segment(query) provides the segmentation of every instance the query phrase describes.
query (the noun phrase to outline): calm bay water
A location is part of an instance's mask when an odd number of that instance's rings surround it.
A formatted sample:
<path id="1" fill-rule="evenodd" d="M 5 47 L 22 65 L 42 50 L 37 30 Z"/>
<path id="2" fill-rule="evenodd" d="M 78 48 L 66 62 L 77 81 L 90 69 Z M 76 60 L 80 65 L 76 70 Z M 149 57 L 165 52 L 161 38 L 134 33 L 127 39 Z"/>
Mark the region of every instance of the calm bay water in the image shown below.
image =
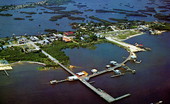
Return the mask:
<path id="1" fill-rule="evenodd" d="M 159 36 L 153 36 L 148 34 L 132 38 L 133 39 L 126 40 L 126 42 L 133 44 L 137 42 L 149 47 L 153 50 L 149 52 L 143 52 L 137 53 L 139 60 L 143 60 L 141 64 L 127 63 L 129 67 L 136 70 L 136 74 L 135 75 L 128 73 L 122 77 L 116 78 L 110 78 L 112 73 L 105 74 L 101 76 L 91 79 L 91 81 L 95 81 L 94 86 L 98 88 L 98 87 L 104 90 L 114 97 L 116 97 L 128 93 L 133 94 L 127 98 L 117 102 L 114 104 L 149 104 L 153 102 L 157 102 L 161 99 L 164 103 L 162 104 L 170 104 L 170 83 L 169 85 L 170 79 L 169 75 L 170 73 L 170 59 L 169 55 L 170 47 L 170 33 L 166 32 Z M 77 81 L 73 82 L 67 82 L 53 86 L 49 85 L 49 81 L 55 79 L 65 79 L 69 74 L 61 69 L 45 71 L 41 71 L 37 70 L 38 65 L 25 63 L 25 64 L 13 66 L 14 70 L 9 71 L 10 77 L 6 77 L 2 71 L 0 73 L 0 104 L 108 104 L 94 93 L 83 85 Z M 0 16 L 0 37 L 12 36 L 13 32 L 17 35 L 21 35 L 25 34 L 32 35 L 44 33 L 44 29 L 56 29 L 60 31 L 65 31 L 72 30 L 69 24 L 75 22 L 84 22 L 82 21 L 75 21 L 64 18 L 54 22 L 49 21 L 50 17 L 57 14 L 44 14 L 46 13 L 38 14 L 45 11 L 52 11 L 43 7 L 37 7 L 35 8 L 28 8 L 16 10 L 4 11 L 0 13 L 10 13 L 14 15 L 11 17 L 6 17 Z M 82 48 L 78 49 L 68 49 L 64 50 L 66 54 L 70 57 L 71 63 L 73 65 L 79 66 L 79 68 L 73 70 L 73 72 L 78 72 L 84 70 L 90 73 L 91 68 L 96 68 L 99 70 L 103 70 L 106 64 L 108 64 L 110 60 L 115 60 L 119 62 L 123 61 L 123 57 L 127 57 L 128 53 L 123 49 L 111 44 L 107 43 L 98 44 L 96 50 L 91 50 Z M 99 9 L 103 9 L 110 10 L 114 8 L 120 9 L 131 10 L 137 10 L 145 8 L 145 6 L 154 7 L 167 5 L 161 0 L 153 0 L 154 4 L 153 5 L 147 4 L 151 0 L 82 0 L 75 0 L 76 4 L 88 5 L 85 7 L 79 8 L 71 3 L 66 5 L 62 5 L 68 11 L 73 10 L 79 10 L 85 12 L 81 15 L 72 15 L 75 16 L 84 17 L 93 15 L 106 20 L 111 17 L 116 18 L 123 18 L 126 16 L 124 14 L 120 14 L 114 13 L 115 14 L 105 13 L 96 13 L 95 10 Z M 0 5 L 17 4 L 15 5 L 23 4 L 34 1 L 35 3 L 42 0 L 3 0 Z M 140 17 L 128 17 L 129 20 L 140 20 L 153 21 L 157 19 L 152 16 L 146 18 Z M 30 16 L 35 20 L 31 21 L 24 17 L 29 15 L 27 14 L 20 14 L 21 11 L 33 12 L 33 11 L 38 13 Z M 12 19 L 18 17 L 25 18 L 25 20 L 19 21 Z M 94 11 L 88 12 L 83 11 L 89 9 L 94 9 Z M 124 5 L 134 6 L 130 8 Z M 91 21 L 88 17 L 86 20 Z M 60 24 L 58 27 L 55 23 Z M 158 11 L 160 9 L 154 8 Z"/>
<path id="2" fill-rule="evenodd" d="M 162 104 L 170 104 L 170 95 L 169 97 L 170 89 L 170 83 L 169 85 L 170 77 L 169 78 L 170 70 L 170 59 L 169 55 L 170 47 L 170 38 L 169 31 L 159 36 L 148 35 L 148 34 L 135 37 L 125 41 L 132 44 L 136 42 L 141 43 L 148 47 L 152 48 L 152 51 L 147 52 L 143 52 L 137 53 L 139 60 L 143 60 L 141 64 L 127 63 L 129 67 L 136 70 L 136 74 L 127 73 L 123 76 L 116 78 L 109 78 L 113 73 L 108 73 L 91 79 L 90 81 L 94 81 L 93 86 L 100 88 L 104 90 L 114 97 L 116 97 L 128 93 L 132 94 L 131 96 L 125 99 L 119 101 L 114 104 L 149 104 L 153 102 L 157 102 L 161 99 L 164 103 Z M 25 63 L 25 64 L 13 66 L 14 71 L 9 71 L 10 77 L 6 77 L 2 71 L 0 73 L 0 104 L 81 104 L 108 104 L 93 92 L 77 81 L 73 82 L 67 82 L 63 83 L 53 86 L 49 85 L 49 81 L 53 79 L 65 79 L 69 74 L 62 69 L 53 70 L 45 71 L 39 71 L 36 69 L 39 65 Z M 91 68 L 96 68 L 99 70 L 103 70 L 106 64 L 111 60 L 115 60 L 119 62 L 123 60 L 123 56 L 127 58 L 128 54 L 125 50 L 115 46 L 108 43 L 104 43 L 102 44 L 98 44 L 96 50 L 91 50 L 82 48 L 78 49 L 68 49 L 64 50 L 66 54 L 70 57 L 71 64 L 76 65 L 81 67 L 72 71 L 77 72 L 84 70 L 90 73 Z"/>
<path id="3" fill-rule="evenodd" d="M 147 8 L 145 7 L 154 7 L 157 12 L 159 13 L 160 8 L 157 7 L 159 6 L 163 6 L 168 5 L 163 1 L 165 0 L 152 0 L 154 1 L 146 0 L 72 0 L 76 2 L 63 5 L 59 5 L 62 7 L 66 7 L 66 11 L 77 10 L 78 10 L 84 13 L 82 14 L 76 14 L 71 16 L 81 17 L 85 17 L 85 21 L 77 20 L 70 20 L 66 17 L 58 20 L 56 21 L 49 21 L 50 18 L 55 15 L 60 15 L 58 14 L 48 14 L 43 12 L 46 11 L 51 12 L 53 11 L 46 8 L 38 6 L 34 8 L 27 8 L 15 10 L 3 11 L 0 13 L 9 13 L 14 15 L 10 17 L 8 17 L 0 16 L 0 37 L 12 36 L 12 34 L 21 35 L 27 34 L 28 35 L 35 35 L 45 33 L 44 30 L 47 29 L 55 29 L 59 31 L 73 31 L 73 30 L 70 25 L 71 23 L 76 22 L 87 22 L 92 21 L 91 19 L 86 17 L 92 16 L 96 16 L 96 17 L 110 21 L 109 18 L 116 18 L 121 19 L 126 18 L 129 20 L 136 20 L 155 21 L 157 19 L 152 16 L 142 17 L 136 17 L 132 16 L 128 17 L 124 14 L 114 13 L 96 13 L 96 9 L 97 10 L 101 9 L 106 10 L 121 9 L 133 11 L 142 10 Z M 16 4 L 14 5 L 24 4 L 27 2 L 37 2 L 42 0 L 4 0 L 0 2 L 0 5 L 5 5 Z M 38 14 L 31 14 L 33 15 L 19 13 L 21 12 L 35 12 Z M 24 18 L 26 19 L 24 20 L 14 20 L 14 18 L 19 18 L 17 17 Z M 84 7 L 79 7 L 75 5 L 84 5 Z M 87 10 L 91 9 L 95 11 L 84 11 Z M 165 15 L 165 13 L 169 14 L 170 12 L 170 11 L 164 12 Z M 33 16 L 30 18 L 26 18 L 26 16 Z M 33 19 L 33 21 L 29 21 L 29 19 Z M 151 12 L 150 12 L 148 13 L 155 14 Z M 148 3 L 152 3 L 153 4 L 148 4 Z M 169 6 L 170 5 L 166 6 L 169 7 Z M 162 21 L 160 20 L 158 20 L 158 21 Z M 58 24 L 60 25 L 55 25 Z"/>

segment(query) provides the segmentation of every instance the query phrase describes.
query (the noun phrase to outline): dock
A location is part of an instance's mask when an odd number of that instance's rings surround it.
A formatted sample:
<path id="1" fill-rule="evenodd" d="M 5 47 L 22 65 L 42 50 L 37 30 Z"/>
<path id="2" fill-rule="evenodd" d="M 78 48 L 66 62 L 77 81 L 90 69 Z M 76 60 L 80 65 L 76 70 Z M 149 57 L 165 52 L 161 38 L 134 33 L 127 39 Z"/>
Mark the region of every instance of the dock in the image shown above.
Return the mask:
<path id="1" fill-rule="evenodd" d="M 94 92 L 98 95 L 105 100 L 110 103 L 124 98 L 130 96 L 130 94 L 126 94 L 117 98 L 114 98 L 110 95 L 102 90 L 100 90 L 91 85 L 90 83 L 85 80 L 85 78 L 80 78 L 82 77 L 79 78 L 78 76 L 78 80 Z M 59 65 L 61 66 L 59 67 L 62 67 L 65 71 L 74 76 L 76 76 L 76 74 L 74 73 L 66 67 L 63 65 L 56 59 L 49 54 L 43 50 L 41 50 L 44 55 L 45 55 L 55 63 Z M 40 47 L 34 44 L 34 43 L 30 41 L 29 43 L 33 46 L 38 50 L 40 50 Z M 105 71 L 106 70 L 102 71 L 101 70 L 100 74 L 107 72 L 107 70 Z M 115 68 L 120 66 L 122 65 L 118 65 L 116 66 L 115 67 Z M 108 70 L 112 70 L 114 69 L 110 69 Z M 100 75 L 98 74 L 100 73 L 96 74 L 96 75 Z"/>
<path id="2" fill-rule="evenodd" d="M 101 89 L 97 89 L 90 84 L 86 81 L 84 80 L 80 80 L 81 82 L 93 91 L 97 94 L 102 98 L 108 102 L 110 103 L 115 101 L 120 100 L 129 96 L 130 96 L 130 94 L 126 94 L 122 96 L 115 98 L 114 98 L 102 90 Z"/>
<path id="3" fill-rule="evenodd" d="M 51 79 L 50 84 L 56 84 L 68 81 L 68 79 L 63 79 L 65 80 L 52 80 Z"/>
<path id="4" fill-rule="evenodd" d="M 112 67 L 109 68 L 95 73 L 88 76 L 87 76 L 90 80 L 90 78 L 98 76 L 103 74 L 109 72 L 113 71 L 114 73 L 115 69 L 122 67 L 126 62 L 127 62 L 132 59 L 131 58 L 131 57 L 134 53 L 132 55 L 131 51 L 129 55 L 122 63 L 118 63 L 116 66 Z M 128 67 L 127 66 L 127 70 L 132 72 L 133 74 L 134 72 L 134 70 L 133 70 Z"/>

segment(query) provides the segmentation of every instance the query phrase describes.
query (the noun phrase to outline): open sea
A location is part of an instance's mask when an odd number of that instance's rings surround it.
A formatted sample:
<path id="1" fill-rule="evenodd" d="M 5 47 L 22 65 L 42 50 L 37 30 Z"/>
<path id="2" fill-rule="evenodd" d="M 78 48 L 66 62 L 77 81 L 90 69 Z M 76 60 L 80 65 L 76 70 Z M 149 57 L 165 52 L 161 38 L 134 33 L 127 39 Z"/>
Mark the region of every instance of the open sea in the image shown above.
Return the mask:
<path id="1" fill-rule="evenodd" d="M 127 64 L 129 67 L 136 70 L 136 74 L 127 73 L 123 76 L 115 78 L 110 77 L 114 73 L 108 73 L 91 79 L 90 81 L 96 81 L 92 85 L 97 88 L 101 88 L 112 96 L 117 97 L 127 93 L 131 93 L 131 96 L 122 100 L 116 102 L 111 104 L 148 104 L 155 103 L 161 100 L 163 103 L 161 104 L 170 104 L 170 60 L 169 54 L 170 50 L 170 32 L 166 32 L 161 35 L 157 36 L 151 35 L 147 33 L 143 35 L 132 38 L 124 41 L 131 44 L 135 44 L 137 42 L 143 44 L 143 45 L 152 49 L 151 51 L 137 53 L 138 60 L 142 60 L 142 63 L 136 64 L 129 62 Z M 49 85 L 49 81 L 55 79 L 59 80 L 67 78 L 70 75 L 62 69 L 50 70 L 45 71 L 41 71 L 37 69 L 40 65 L 24 63 L 25 64 L 18 64 L 14 66 L 12 71 L 7 71 L 10 75 L 8 78 L 3 71 L 0 71 L 0 104 L 106 104 L 108 103 L 78 81 L 70 82 L 66 82 L 53 86 Z M 44 33 L 44 29 L 56 29 L 59 31 L 67 31 L 72 30 L 69 24 L 75 22 L 81 22 L 92 21 L 87 17 L 85 21 L 75 20 L 77 21 L 70 20 L 66 17 L 57 21 L 49 21 L 50 17 L 57 14 L 38 14 L 39 12 L 48 11 L 53 11 L 47 9 L 43 7 L 37 7 L 35 8 L 27 8 L 15 10 L 4 11 L 0 13 L 9 13 L 14 15 L 12 17 L 8 17 L 0 16 L 0 37 L 12 36 L 13 32 L 17 35 L 21 35 L 25 34 L 32 35 Z M 114 60 L 118 62 L 122 62 L 128 55 L 127 51 L 114 45 L 107 43 L 103 43 L 101 44 L 97 44 L 95 50 L 90 49 L 82 48 L 67 49 L 63 50 L 70 59 L 72 65 L 78 66 L 78 68 L 74 69 L 73 68 L 73 72 L 79 72 L 83 70 L 87 71 L 89 74 L 92 68 L 96 68 L 99 70 L 104 70 L 105 65 L 109 63 L 109 61 Z M 124 14 L 112 13 L 96 13 L 95 10 L 102 9 L 110 10 L 114 8 L 118 9 L 133 10 L 133 11 L 145 9 L 145 6 L 154 7 L 158 12 L 160 8 L 156 8 L 159 6 L 170 5 L 165 3 L 166 0 L 96 0 L 74 0 L 76 3 L 69 3 L 61 6 L 66 7 L 66 11 L 74 10 L 78 10 L 83 11 L 88 9 L 92 9 L 95 11 L 90 11 L 74 16 L 84 17 L 93 15 L 107 20 L 111 17 L 118 18 L 123 18 L 126 16 Z M 1 0 L 0 5 L 7 5 L 14 4 L 18 5 L 33 1 L 37 2 L 41 0 Z M 36 14 L 31 14 L 33 21 L 29 21 L 28 19 L 22 20 L 14 20 L 13 18 L 17 17 L 21 17 L 25 18 L 29 14 L 21 14 L 20 11 L 33 11 L 38 13 Z M 154 20 L 163 21 L 157 19 L 152 16 L 146 17 L 128 17 L 129 20 L 139 20 L 154 21 Z M 82 7 L 77 7 L 75 4 L 87 5 Z M 60 24 L 59 27 L 56 23 Z"/>

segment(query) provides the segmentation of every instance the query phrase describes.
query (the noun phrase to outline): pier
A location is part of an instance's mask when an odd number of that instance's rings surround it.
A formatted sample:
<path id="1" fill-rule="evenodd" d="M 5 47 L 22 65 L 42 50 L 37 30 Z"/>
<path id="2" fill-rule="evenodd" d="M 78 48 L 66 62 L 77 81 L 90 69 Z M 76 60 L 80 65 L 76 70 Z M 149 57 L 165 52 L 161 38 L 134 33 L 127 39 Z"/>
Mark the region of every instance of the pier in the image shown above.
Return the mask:
<path id="1" fill-rule="evenodd" d="M 135 52 L 144 51 L 145 51 L 145 50 L 130 44 L 115 40 L 109 37 L 106 37 L 107 40 L 111 41 L 120 45 L 125 48 L 129 52 L 129 56 L 122 62 L 120 63 L 116 63 L 114 67 L 110 67 L 102 71 L 97 72 L 92 74 L 85 77 L 78 77 L 78 79 L 79 81 L 90 89 L 98 95 L 105 100 L 110 103 L 124 98 L 130 96 L 130 94 L 126 94 L 122 96 L 118 97 L 115 98 L 110 95 L 104 91 L 98 88 L 96 88 L 89 83 L 91 82 L 87 82 L 87 80 L 93 77 L 95 77 L 108 72 L 115 72 L 117 68 L 124 67 L 125 63 L 134 58 L 137 58 L 136 54 L 135 53 Z M 31 44 L 34 48 L 35 46 L 35 50 L 41 50 L 42 53 L 55 63 L 57 64 L 67 72 L 73 76 L 78 76 L 74 73 L 69 69 L 62 64 L 55 58 L 53 57 L 49 54 L 43 50 L 38 46 L 33 43 L 35 42 L 29 41 L 25 44 Z M 61 81 L 53 80 L 49 82 L 51 83 L 59 83 L 64 82 L 69 80 L 66 79 L 64 80 L 59 80 Z M 12 44 L 14 45 L 10 45 L 9 47 L 14 46 L 19 46 L 24 44 Z M 130 71 L 134 72 L 134 70 L 133 70 L 128 67 L 126 67 L 127 72 L 128 71 Z M 113 77 L 120 76 L 124 74 L 118 74 L 114 76 L 110 76 Z"/>
<path id="2" fill-rule="evenodd" d="M 81 82 L 93 91 L 97 94 L 102 98 L 108 102 L 110 103 L 124 98 L 130 96 L 130 94 L 126 94 L 122 96 L 115 98 L 114 98 L 102 90 L 101 89 L 97 89 L 90 84 L 86 81 L 84 80 L 80 80 Z"/>
<path id="3" fill-rule="evenodd" d="M 97 89 L 84 79 L 87 77 L 83 78 L 85 77 L 78 77 L 78 80 L 81 82 L 94 92 L 98 95 L 105 100 L 110 103 L 124 98 L 130 96 L 130 94 L 126 94 L 122 96 L 115 98 L 114 98 L 107 93 L 102 90 L 98 89 Z M 59 67 L 62 67 L 65 71 L 74 76 L 76 76 L 76 74 L 74 73 L 66 67 L 63 65 L 56 59 L 50 55 L 46 52 L 42 50 L 41 50 L 44 55 L 45 55 L 55 63 L 59 65 L 61 66 Z M 32 42 L 30 40 L 29 44 L 31 44 L 33 46 L 38 50 L 40 50 L 40 48 Z M 107 69 L 105 72 L 105 69 L 102 73 L 101 71 L 100 74 L 107 72 Z M 119 65 L 117 66 L 115 66 L 115 68 L 121 66 Z M 111 69 L 109 70 L 113 70 L 115 69 Z M 63 82 L 62 80 L 61 82 Z M 93 76 L 94 78 L 94 75 Z"/>
<path id="4" fill-rule="evenodd" d="M 114 73 L 115 69 L 122 67 L 126 62 L 129 62 L 127 61 L 131 60 L 131 56 L 135 54 L 135 53 L 130 52 L 129 56 L 121 63 L 120 63 L 113 67 L 111 67 L 102 71 L 97 72 L 88 76 L 87 76 L 90 80 L 90 78 L 98 76 L 105 73 L 113 71 Z M 133 74 L 135 71 L 131 69 L 130 69 L 128 66 L 126 70 L 131 71 Z"/>

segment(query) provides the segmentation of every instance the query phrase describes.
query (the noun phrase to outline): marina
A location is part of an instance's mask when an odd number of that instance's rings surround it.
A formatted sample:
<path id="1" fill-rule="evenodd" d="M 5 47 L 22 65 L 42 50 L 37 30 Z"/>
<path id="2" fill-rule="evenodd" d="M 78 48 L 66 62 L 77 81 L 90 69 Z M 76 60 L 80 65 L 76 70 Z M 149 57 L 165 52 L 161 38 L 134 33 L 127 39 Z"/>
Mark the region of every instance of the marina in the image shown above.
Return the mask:
<path id="1" fill-rule="evenodd" d="M 138 58 L 143 62 L 140 64 L 136 64 L 129 62 L 126 65 L 133 69 L 136 69 L 137 74 L 133 75 L 126 73 L 125 75 L 115 78 L 109 78 L 114 74 L 110 73 L 104 74 L 98 77 L 94 77 L 88 82 L 97 88 L 101 89 L 114 97 L 116 97 L 127 93 L 131 93 L 131 96 L 113 103 L 118 104 L 129 104 L 134 103 L 143 104 L 148 103 L 146 104 L 158 102 L 158 100 L 162 100 L 166 104 L 170 99 L 164 95 L 168 96 L 168 92 L 166 92 L 167 88 L 165 82 L 169 80 L 169 70 L 167 70 L 170 65 L 164 66 L 165 60 L 169 60 L 169 57 L 164 57 L 164 61 L 158 64 L 157 64 L 156 60 L 158 60 L 165 55 L 168 55 L 168 51 L 163 51 L 170 47 L 164 44 L 154 45 L 161 40 L 150 35 L 144 35 L 125 41 L 128 43 L 132 44 L 137 41 L 143 44 L 148 47 L 152 47 L 153 52 L 143 52 L 137 53 Z M 9 104 L 9 102 L 14 102 L 16 103 L 22 99 L 26 97 L 32 98 L 22 101 L 24 103 L 30 102 L 31 103 L 34 99 L 34 103 L 38 104 L 57 103 L 60 101 L 65 104 L 71 104 L 80 103 L 81 100 L 86 99 L 82 104 L 89 104 L 94 103 L 103 104 L 107 104 L 107 102 L 98 96 L 89 89 L 85 87 L 85 85 L 78 81 L 66 82 L 58 84 L 53 86 L 49 85 L 49 81 L 53 79 L 57 79 L 58 80 L 66 78 L 71 75 L 64 72 L 66 71 L 62 70 L 57 70 L 39 71 L 37 70 L 38 64 L 29 64 L 23 63 L 25 64 L 17 65 L 13 66 L 14 71 L 10 71 L 10 79 L 14 82 L 16 82 L 9 85 L 5 83 L 10 83 L 10 80 L 4 80 L 9 78 L 3 75 L 1 76 L 1 80 L 0 85 L 4 85 L 6 87 L 0 86 L 1 90 L 0 96 L 6 94 L 8 97 L 1 98 L 1 102 L 4 104 Z M 97 66 L 100 64 L 105 68 L 104 64 L 105 65 L 109 63 L 110 65 L 110 61 L 114 59 L 118 62 L 124 61 L 126 59 L 121 57 L 124 56 L 128 57 L 128 56 L 121 53 L 118 57 L 106 58 L 104 56 L 98 55 L 102 58 L 99 58 L 107 61 L 94 63 Z M 112 45 L 100 44 L 96 50 L 98 50 L 94 52 L 96 53 L 102 52 L 100 47 L 110 47 L 108 48 L 115 47 Z M 167 35 L 162 35 L 160 39 L 167 44 L 169 37 L 168 32 Z M 75 61 L 84 57 L 79 57 L 78 59 L 74 57 L 73 61 L 71 57 L 72 65 L 75 65 Z M 85 52 L 87 59 L 89 59 L 87 56 L 94 53 L 90 49 L 90 54 L 86 50 Z M 12 88 L 7 86 L 13 86 L 18 92 L 12 93 Z M 81 52 L 81 48 L 78 50 L 74 49 L 74 52 L 69 50 L 69 53 L 76 53 L 75 50 Z M 71 70 L 75 73 L 79 72 L 80 70 L 84 70 L 84 68 L 76 70 Z M 113 55 L 113 51 L 107 51 L 108 55 Z M 82 66 L 86 68 L 85 65 L 83 66 L 84 61 L 78 61 Z M 24 86 L 23 88 L 23 82 L 27 81 Z M 102 48 L 102 50 L 107 50 L 107 48 Z M 91 67 L 88 69 L 95 67 L 89 64 Z M 147 96 L 148 100 L 142 100 L 146 98 Z M 155 40 L 153 41 L 150 44 L 150 40 Z M 5 74 L 2 70 L 0 73 Z M 32 96 L 36 91 L 36 95 Z M 161 84 L 161 87 L 156 85 Z M 122 58 L 124 60 L 117 60 Z M 156 90 L 160 88 L 163 90 Z M 151 96 L 153 93 L 155 97 Z M 98 67 L 97 68 L 99 72 L 100 70 Z M 114 51 L 118 50 L 116 47 L 115 50 Z M 158 57 L 158 51 L 160 55 Z M 97 60 L 95 57 L 91 57 Z M 153 82 L 154 79 L 157 82 Z M 146 91 L 151 93 L 145 93 Z M 43 97 L 45 96 L 51 96 L 49 97 Z M 143 75 L 145 77 L 143 80 Z M 91 83 L 93 81 L 96 83 Z M 161 74 L 161 76 L 157 74 Z M 23 96 L 19 96 L 22 94 Z"/>
<path id="2" fill-rule="evenodd" d="M 170 12 L 169 8 L 170 1 L 166 0 L 129 0 L 131 1 L 123 0 L 121 1 L 99 0 L 29 0 L 3 0 L 0 4 L 1 13 L 0 14 L 0 22 L 1 26 L 0 37 L 0 64 L 0 103 L 5 104 L 90 104 L 170 104 L 170 98 L 169 93 L 170 89 L 169 84 L 170 80 L 169 76 L 170 72 L 169 54 L 170 48 L 170 27 L 170 20 L 168 17 Z M 69 34 L 73 32 L 73 36 Z"/>
<path id="3" fill-rule="evenodd" d="M 120 64 L 119 64 L 114 67 L 110 68 L 107 70 L 106 70 L 99 72 L 87 77 L 76 77 L 76 79 L 77 79 L 93 91 L 105 100 L 110 103 L 124 98 L 130 96 L 130 94 L 126 94 L 122 96 L 115 98 L 114 98 L 102 90 L 98 90 L 94 87 L 88 82 L 85 80 L 88 79 L 92 77 L 99 76 L 97 75 L 103 74 L 109 71 L 114 71 L 115 67 L 116 68 L 122 67 L 120 66 L 125 63 L 131 59 L 130 55 L 125 61 Z M 72 75 L 74 76 L 78 76 L 76 74 L 71 71 L 71 70 L 67 68 L 63 65 L 56 59 L 47 53 L 45 51 L 41 50 L 43 54 L 44 54 L 50 59 L 61 67 L 66 71 Z M 61 80 L 59 81 L 53 80 L 49 82 L 52 84 L 55 83 L 53 82 L 58 83 L 63 82 L 67 80 Z M 28 42 L 31 44 L 38 50 L 40 50 L 40 48 L 32 42 Z"/>
<path id="4" fill-rule="evenodd" d="M 114 42 L 117 42 L 125 47 L 130 47 L 130 54 L 128 58 L 127 56 L 127 59 L 121 63 L 119 64 L 114 61 L 110 62 L 112 63 L 116 63 L 114 65 L 116 66 L 112 67 L 111 67 L 105 70 L 98 72 L 97 72 L 93 74 L 88 76 L 86 75 L 85 77 L 81 77 L 72 72 L 72 71 L 59 62 L 59 61 L 47 53 L 43 50 L 42 50 L 36 45 L 34 43 L 30 41 L 29 43 L 34 46 L 36 50 L 41 50 L 43 54 L 47 56 L 50 59 L 61 67 L 66 71 L 72 75 L 73 75 L 72 77 L 68 77 L 68 79 L 62 80 L 59 81 L 55 80 L 50 81 L 51 84 L 55 83 L 59 83 L 64 82 L 70 80 L 70 81 L 74 80 L 78 80 L 77 79 L 93 91 L 97 94 L 102 98 L 108 102 L 110 103 L 124 98 L 130 96 L 130 94 L 126 94 L 122 96 L 115 98 L 114 98 L 102 90 L 99 90 L 94 87 L 88 82 L 85 80 L 89 80 L 90 78 L 98 76 L 107 72 L 113 71 L 113 72 L 117 71 L 115 69 L 120 67 L 128 61 L 131 60 L 133 54 L 134 55 L 136 54 L 133 52 L 145 51 L 143 50 L 132 45 L 131 45 L 116 41 Z M 131 70 L 129 67 L 128 70 Z"/>

